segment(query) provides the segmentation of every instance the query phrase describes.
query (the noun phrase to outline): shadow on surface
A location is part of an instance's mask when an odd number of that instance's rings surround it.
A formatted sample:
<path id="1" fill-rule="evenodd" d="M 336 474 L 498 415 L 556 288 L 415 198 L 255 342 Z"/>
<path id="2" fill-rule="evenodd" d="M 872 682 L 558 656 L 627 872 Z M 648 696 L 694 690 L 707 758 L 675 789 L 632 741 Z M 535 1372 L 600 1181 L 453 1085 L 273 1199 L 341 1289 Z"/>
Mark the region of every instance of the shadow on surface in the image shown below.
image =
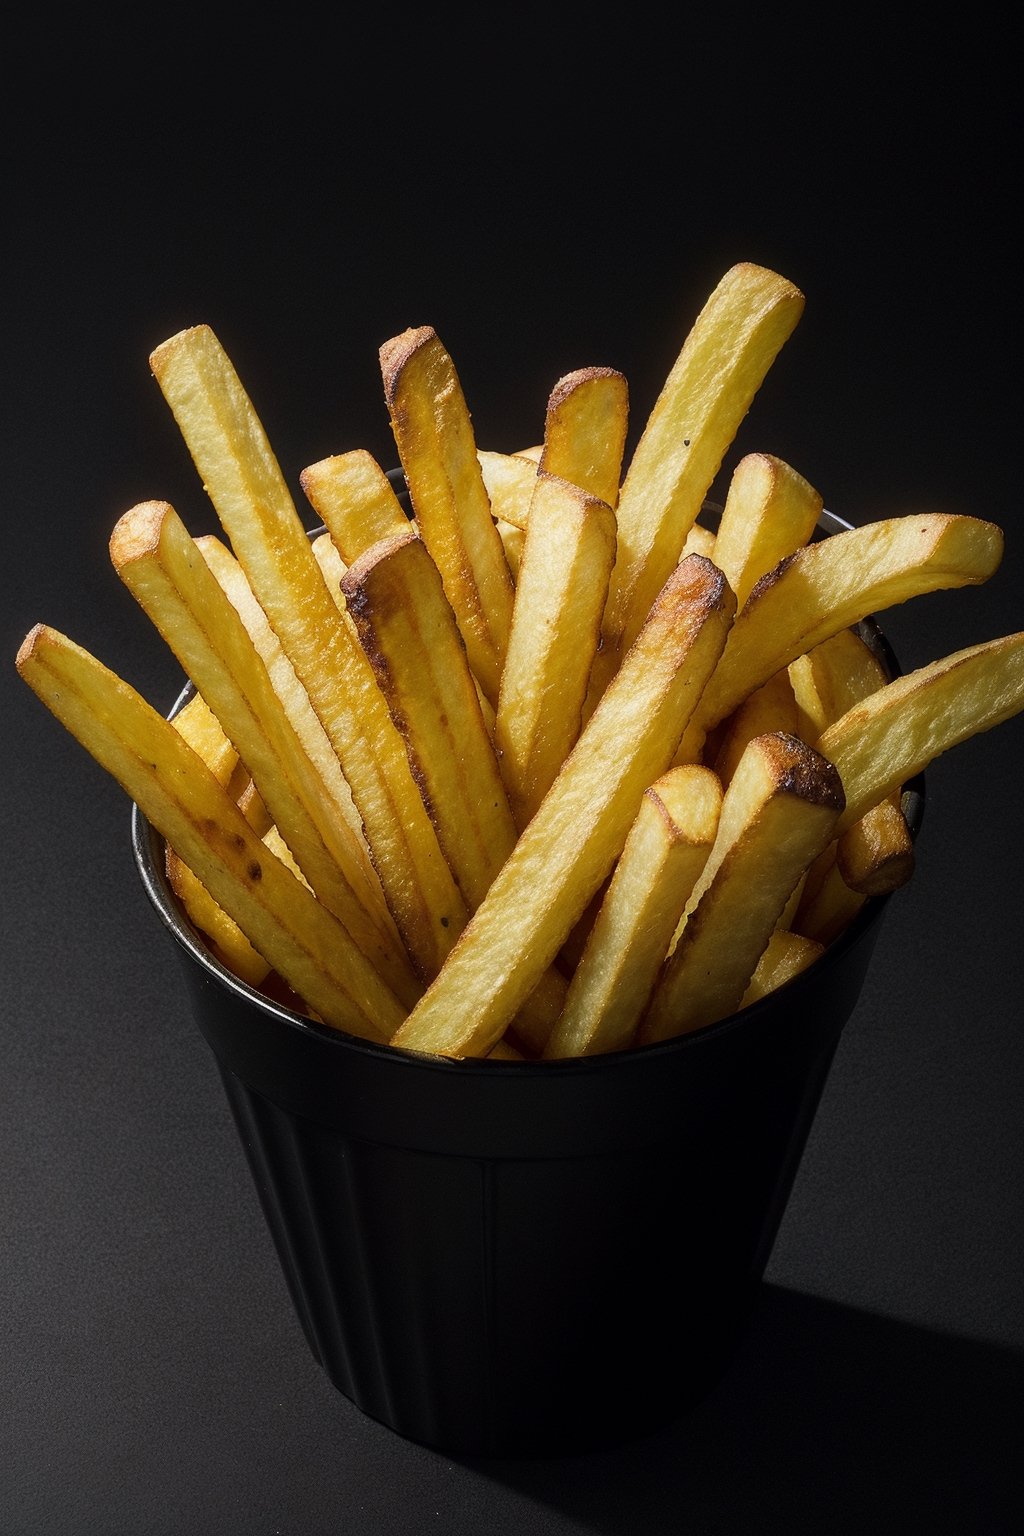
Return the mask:
<path id="1" fill-rule="evenodd" d="M 956 1339 L 766 1284 L 749 1333 L 727 1378 L 699 1408 L 671 1428 L 618 1451 L 549 1462 L 476 1461 L 468 1465 L 574 1519 L 573 1527 L 616 1536 L 657 1536 L 666 1533 L 785 1532 L 789 1536 L 895 1536 L 917 1532 L 997 1535 L 1024 1527 L 1020 1442 L 1024 1421 L 1024 1358 L 1006 1350 Z"/>

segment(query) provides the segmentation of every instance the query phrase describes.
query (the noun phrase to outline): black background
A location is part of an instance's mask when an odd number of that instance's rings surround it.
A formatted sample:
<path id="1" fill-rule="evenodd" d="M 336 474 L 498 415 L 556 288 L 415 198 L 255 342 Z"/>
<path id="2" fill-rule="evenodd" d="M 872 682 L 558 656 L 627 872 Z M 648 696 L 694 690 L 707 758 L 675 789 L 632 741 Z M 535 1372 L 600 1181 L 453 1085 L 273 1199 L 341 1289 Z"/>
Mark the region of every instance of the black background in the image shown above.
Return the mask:
<path id="1" fill-rule="evenodd" d="M 376 360 L 379 344 L 408 325 L 433 324 L 454 357 L 481 445 L 510 451 L 539 440 L 548 390 L 570 368 L 608 363 L 629 378 L 634 442 L 700 305 L 727 267 L 742 259 L 773 267 L 803 288 L 807 310 L 745 420 L 719 481 L 750 448 L 787 458 L 853 523 L 924 509 L 992 518 L 1006 533 L 1004 564 L 985 587 L 919 598 L 883 618 L 905 668 L 1022 627 L 1019 119 L 1009 40 L 971 16 L 969 33 L 932 28 L 901 40 L 859 18 L 818 41 L 781 20 L 710 29 L 679 13 L 660 36 L 639 16 L 580 18 L 556 37 L 551 18 L 524 12 L 438 43 L 439 20 L 389 22 L 385 37 L 244 16 L 213 45 L 209 21 L 182 39 L 154 22 L 144 38 L 41 27 L 13 54 L 5 126 L 2 382 L 4 958 L 0 1076 L 0 1530 L 7 1536 L 103 1533 L 470 1533 L 1002 1532 L 1024 1513 L 1017 1463 L 1022 1379 L 1021 719 L 1016 718 L 934 763 L 914 882 L 893 899 L 860 1006 L 847 1027 L 741 1357 L 714 1396 L 671 1430 L 613 1454 L 536 1463 L 456 1463 L 365 1420 L 322 1378 L 295 1321 L 208 1051 L 191 1024 L 172 948 L 141 893 L 129 850 L 127 800 L 16 678 L 13 654 L 36 620 L 66 631 L 166 709 L 179 691 L 179 667 L 113 574 L 105 548 L 115 519 L 138 499 L 169 499 L 195 534 L 216 524 L 146 362 L 151 347 L 189 323 L 213 325 L 252 396 L 292 487 L 304 464 L 356 446 L 395 462 Z"/>

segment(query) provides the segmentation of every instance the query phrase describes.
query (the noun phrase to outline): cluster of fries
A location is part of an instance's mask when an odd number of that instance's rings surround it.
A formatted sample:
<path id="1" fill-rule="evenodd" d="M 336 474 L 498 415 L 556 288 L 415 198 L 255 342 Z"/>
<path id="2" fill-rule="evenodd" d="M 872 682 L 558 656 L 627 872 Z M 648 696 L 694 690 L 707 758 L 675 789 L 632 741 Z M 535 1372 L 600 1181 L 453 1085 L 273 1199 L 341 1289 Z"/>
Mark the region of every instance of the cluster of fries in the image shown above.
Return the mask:
<path id="1" fill-rule="evenodd" d="M 820 956 L 866 902 L 907 882 L 915 862 L 901 790 L 942 751 L 1014 715 L 1024 704 L 1024 632 L 976 645 L 893 679 L 869 639 L 864 620 L 919 593 L 985 582 L 1002 559 L 1002 530 L 972 516 L 916 513 L 821 536 L 822 496 L 786 462 L 755 452 L 736 464 L 716 527 L 701 518 L 708 492 L 767 372 L 803 312 L 803 293 L 779 274 L 746 262 L 726 271 L 688 333 L 626 469 L 628 383 L 615 368 L 587 367 L 558 380 L 548 399 L 540 444 L 511 454 L 479 448 L 454 363 L 431 326 L 406 330 L 379 349 L 384 393 L 410 509 L 368 451 L 348 451 L 305 468 L 300 486 L 323 527 L 307 531 L 251 401 L 212 329 L 199 324 L 158 345 L 149 361 L 227 536 L 192 537 L 170 504 L 146 501 L 122 515 L 109 541 L 113 567 L 179 659 L 196 692 L 170 722 L 99 661 L 55 629 L 38 624 L 23 641 L 16 666 L 44 703 L 121 785 L 165 840 L 169 884 L 214 954 L 246 983 L 270 991 L 283 983 L 309 1016 L 363 1038 L 441 1055 L 553 1060 L 661 1041 L 722 1019 L 783 984 Z"/>

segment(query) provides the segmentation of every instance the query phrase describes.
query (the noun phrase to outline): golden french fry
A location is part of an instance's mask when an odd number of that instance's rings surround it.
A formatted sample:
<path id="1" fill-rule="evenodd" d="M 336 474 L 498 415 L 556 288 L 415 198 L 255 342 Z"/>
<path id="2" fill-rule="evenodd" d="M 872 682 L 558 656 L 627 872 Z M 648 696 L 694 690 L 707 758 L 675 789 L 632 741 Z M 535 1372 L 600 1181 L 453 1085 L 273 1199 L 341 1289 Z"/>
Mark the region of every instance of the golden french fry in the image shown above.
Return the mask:
<path id="1" fill-rule="evenodd" d="M 299 481 L 312 507 L 325 525 L 342 559 L 349 565 L 373 543 L 408 531 L 409 520 L 390 481 L 371 454 L 359 449 L 319 461 L 300 472 Z"/>
<path id="2" fill-rule="evenodd" d="M 695 764 L 671 769 L 645 791 L 570 985 L 562 1014 L 543 1053 L 549 1059 L 622 1050 L 630 1045 L 689 897 L 712 849 L 722 803 L 722 786 L 710 769 Z"/>
<path id="3" fill-rule="evenodd" d="M 440 972 L 393 1041 L 412 1050 L 456 1056 L 484 1054 L 503 1033 L 556 956 L 567 935 L 614 864 L 638 810 L 644 789 L 667 769 L 680 734 L 720 653 L 735 610 L 735 599 L 719 571 L 702 557 L 694 556 L 676 566 L 653 606 L 648 620 L 534 818 L 529 824 Z"/>
<path id="4" fill-rule="evenodd" d="M 997 570 L 1003 551 L 1003 534 L 996 524 L 968 516 L 940 514 L 903 515 L 841 532 L 796 551 L 757 583 L 738 615 L 720 664 L 710 682 L 679 753 L 684 761 L 693 745 L 771 675 L 833 635 L 872 614 L 928 592 L 981 584 Z"/>
<path id="5" fill-rule="evenodd" d="M 209 326 L 197 326 L 177 334 L 153 351 L 150 364 L 172 411 L 237 558 L 327 734 L 352 793 L 387 902 L 417 972 L 425 978 L 435 975 L 463 921 L 463 904 L 412 775 L 405 749 L 354 629 L 327 588 L 265 432 L 229 358 Z"/>
<path id="6" fill-rule="evenodd" d="M 338 550 L 330 534 L 325 532 L 312 539 L 311 548 L 326 585 L 334 598 L 340 610 L 344 610 L 345 604 L 340 592 L 341 580 L 348 567 Z"/>
<path id="7" fill-rule="evenodd" d="M 504 522 L 521 530 L 526 528 L 538 467 L 537 460 L 524 454 L 508 454 L 491 450 L 477 449 L 477 455 L 494 520 L 499 523 Z"/>
<path id="8" fill-rule="evenodd" d="M 789 280 L 753 263 L 739 263 L 724 274 L 697 317 L 659 395 L 625 475 L 617 505 L 618 553 L 605 616 L 603 648 L 595 668 L 588 709 L 593 708 L 675 562 L 736 432 L 774 360 L 795 327 L 804 308 L 804 295 Z"/>
<path id="9" fill-rule="evenodd" d="M 628 424 L 628 385 L 623 373 L 608 367 L 588 367 L 565 375 L 556 382 L 547 402 L 543 449 L 539 464 L 540 471 L 563 479 L 614 508 L 617 503 Z"/>
<path id="10" fill-rule="evenodd" d="M 848 711 L 822 733 L 815 746 L 840 772 L 846 797 L 846 808 L 836 828 L 838 835 L 950 748 L 1013 717 L 1024 707 L 1024 631 L 968 647 L 894 679 Z"/>
<path id="11" fill-rule="evenodd" d="M 615 519 L 611 507 L 575 486 L 541 471 L 537 476 L 516 591 L 512 623 L 494 723 L 494 739 L 509 799 L 518 826 L 522 828 L 535 812 L 577 738 L 615 552 Z"/>
<path id="12" fill-rule="evenodd" d="M 695 521 L 687 534 L 680 555 L 681 559 L 692 553 L 700 553 L 713 561 L 716 535 L 713 530 L 701 523 Z"/>
<path id="13" fill-rule="evenodd" d="M 689 901 L 672 951 L 665 963 L 637 1033 L 638 1044 L 661 1041 L 711 1024 L 738 1009 L 760 959 L 799 878 L 831 839 L 844 802 L 840 776 L 829 760 L 795 737 L 775 732 L 750 741 L 724 795 L 715 845 Z"/>
<path id="14" fill-rule="evenodd" d="M 823 508 L 823 496 L 781 458 L 755 452 L 742 458 L 732 474 L 716 536 L 714 559 L 734 589 L 740 609 L 757 581 L 786 557 L 810 542 Z"/>
<path id="15" fill-rule="evenodd" d="M 79 646 L 49 626 L 37 625 L 24 640 L 17 656 L 17 670 L 41 700 L 123 789 L 265 958 L 325 1023 L 369 1039 L 389 1040 L 405 1015 L 405 1009 L 341 924 L 260 841 L 226 791 L 179 733 L 132 688 Z"/>
<path id="16" fill-rule="evenodd" d="M 268 811 L 315 895 L 338 919 L 408 1007 L 422 991 L 394 930 L 378 911 L 379 894 L 363 878 L 363 866 L 353 860 L 349 825 L 332 814 L 318 775 L 277 696 L 266 667 L 239 616 L 179 518 L 167 502 L 147 502 L 133 507 L 117 521 L 110 539 L 110 554 L 115 570 L 163 636 L 237 747 Z"/>
<path id="17" fill-rule="evenodd" d="M 470 912 L 477 907 L 515 843 L 516 828 L 462 638 L 439 573 L 421 537 L 409 530 L 371 547 L 350 566 L 342 582 L 343 595 L 405 743 L 413 770 L 442 847 Z"/>
<path id="18" fill-rule="evenodd" d="M 271 968 L 268 963 L 251 944 L 236 922 L 226 914 L 180 857 L 169 846 L 165 851 L 165 871 L 169 885 L 193 926 L 203 936 L 220 962 L 250 986 L 259 987 L 266 978 Z"/>
<path id="19" fill-rule="evenodd" d="M 865 893 L 852 890 L 844 881 L 838 865 L 833 857 L 824 861 L 820 873 L 813 882 L 809 882 L 791 925 L 800 934 L 826 947 L 838 937 L 858 914 L 868 898 Z"/>
<path id="20" fill-rule="evenodd" d="M 494 521 L 475 444 L 470 415 L 452 359 L 431 326 L 406 330 L 379 348 L 386 403 L 418 530 L 438 569 L 464 639 L 472 670 L 491 705 L 496 706 L 512 611 L 514 584 Z"/>
<path id="21" fill-rule="evenodd" d="M 824 729 L 857 703 L 890 680 L 890 675 L 880 657 L 857 628 L 845 628 L 794 659 L 788 669 L 800 720 L 800 733 L 807 740 L 814 740 Z"/>
<path id="22" fill-rule="evenodd" d="M 203 696 L 197 691 L 174 716 L 174 726 L 208 766 L 222 784 L 228 785 L 238 764 L 238 753 Z"/>
<path id="23" fill-rule="evenodd" d="M 824 945 L 781 927 L 775 927 L 740 1003 L 741 1009 L 776 990 L 805 969 L 824 953 Z"/>
<path id="24" fill-rule="evenodd" d="M 712 760 L 715 771 L 725 785 L 729 782 L 748 743 L 756 736 L 779 731 L 793 735 L 800 734 L 797 705 L 787 669 L 782 668 L 748 696 L 724 723 L 726 728 L 717 744 Z"/>
<path id="25" fill-rule="evenodd" d="M 899 791 L 872 807 L 843 833 L 836 844 L 836 862 L 845 883 L 852 889 L 870 896 L 878 896 L 898 889 L 911 879 L 915 866 L 914 842 L 900 804 Z"/>
<path id="26" fill-rule="evenodd" d="M 499 520 L 496 524 L 514 582 L 517 581 L 525 538 L 525 529 L 503 520 Z"/>

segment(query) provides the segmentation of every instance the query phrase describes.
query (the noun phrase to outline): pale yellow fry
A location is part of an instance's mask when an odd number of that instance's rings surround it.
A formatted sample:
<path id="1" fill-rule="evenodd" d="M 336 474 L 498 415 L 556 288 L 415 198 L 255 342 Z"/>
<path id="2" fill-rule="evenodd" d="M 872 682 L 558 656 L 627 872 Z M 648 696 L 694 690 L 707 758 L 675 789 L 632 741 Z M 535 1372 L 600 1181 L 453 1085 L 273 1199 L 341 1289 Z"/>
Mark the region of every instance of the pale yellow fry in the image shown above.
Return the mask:
<path id="1" fill-rule="evenodd" d="M 798 711 L 787 669 L 783 668 L 750 694 L 729 717 L 713 758 L 714 769 L 724 784 L 729 782 L 747 745 L 754 737 L 771 732 L 782 731 L 788 734 L 798 735 Z"/>
<path id="2" fill-rule="evenodd" d="M 369 1039 L 388 1040 L 406 1011 L 341 924 L 261 842 L 220 783 L 169 722 L 157 713 L 132 687 L 71 640 L 46 625 L 37 625 L 26 638 L 17 654 L 17 670 L 53 714 L 122 787 L 151 824 L 201 880 L 220 907 L 237 922 L 257 950 L 325 1023 Z"/>
<path id="3" fill-rule="evenodd" d="M 515 843 L 516 829 L 460 632 L 438 570 L 421 538 L 407 527 L 404 533 L 373 546 L 349 567 L 342 584 L 342 592 L 395 720 L 402 733 L 413 770 L 446 857 L 470 911 L 475 910 Z"/>
<path id="4" fill-rule="evenodd" d="M 513 579 L 517 582 L 525 538 L 525 533 L 523 529 L 511 523 L 502 520 L 496 523 Z"/>
<path id="5" fill-rule="evenodd" d="M 530 459 L 539 464 L 543 454 L 543 443 L 525 447 L 517 450 L 518 456 Z"/>
<path id="6" fill-rule="evenodd" d="M 1024 631 L 960 650 L 887 683 L 823 731 L 816 744 L 819 751 L 834 763 L 842 778 L 847 804 L 836 829 L 838 835 L 948 749 L 1007 720 L 1024 708 Z"/>
<path id="7" fill-rule="evenodd" d="M 386 403 L 418 530 L 438 568 L 464 640 L 472 670 L 491 705 L 496 706 L 512 613 L 513 581 L 493 517 L 477 452 L 470 415 L 452 359 L 431 326 L 410 329 L 384 343 L 379 352 Z"/>
<path id="8" fill-rule="evenodd" d="M 435 974 L 460 928 L 462 902 L 415 784 L 404 747 L 354 629 L 327 588 L 265 432 L 229 358 L 209 326 L 197 326 L 172 337 L 155 350 L 149 359 L 237 558 L 331 742 L 355 802 L 386 900 L 418 973 L 425 978 Z"/>
<path id="9" fill-rule="evenodd" d="M 788 670 L 800 718 L 800 734 L 812 741 L 831 723 L 870 693 L 890 680 L 890 675 L 879 656 L 860 632 L 854 628 L 844 628 L 790 662 Z"/>
<path id="10" fill-rule="evenodd" d="M 898 889 L 911 879 L 915 866 L 914 842 L 899 802 L 899 791 L 872 807 L 843 833 L 837 842 L 836 859 L 840 873 L 848 886 L 869 896 L 878 896 Z"/>
<path id="11" fill-rule="evenodd" d="M 839 631 L 868 616 L 928 592 L 981 584 L 997 570 L 1003 551 L 1003 534 L 996 524 L 967 516 L 940 514 L 904 515 L 847 530 L 800 549 L 758 582 L 738 615 L 721 661 L 703 697 L 683 745 L 714 726 L 775 672 Z"/>
<path id="12" fill-rule="evenodd" d="M 830 762 L 797 738 L 774 732 L 751 740 L 724 795 L 715 844 L 688 904 L 681 931 L 664 966 L 637 1034 L 637 1043 L 652 1043 L 697 1030 L 737 1011 L 758 963 L 800 876 L 831 839 L 844 797 L 838 773 Z"/>
<path id="13" fill-rule="evenodd" d="M 699 313 L 663 386 L 627 470 L 617 504 L 618 550 L 604 623 L 604 645 L 594 674 L 589 707 L 593 706 L 639 627 L 680 552 L 737 430 L 775 358 L 797 324 L 804 307 L 804 294 L 784 277 L 751 263 L 740 263 L 725 273 Z"/>
<path id="14" fill-rule="evenodd" d="M 513 813 L 520 829 L 531 819 L 577 739 L 615 551 L 615 519 L 611 507 L 571 484 L 542 472 L 538 474 L 519 572 L 512 623 L 494 725 L 494 740 Z"/>
<path id="15" fill-rule="evenodd" d="M 695 522 L 691 527 L 683 544 L 680 558 L 684 558 L 691 553 L 699 553 L 713 560 L 716 536 L 713 530 L 703 524 Z"/>
<path id="16" fill-rule="evenodd" d="M 496 522 L 504 522 L 525 531 L 538 468 L 537 461 L 523 454 L 508 454 L 491 450 L 477 449 L 477 456 L 491 508 L 491 514 Z"/>
<path id="17" fill-rule="evenodd" d="M 547 401 L 543 449 L 539 465 L 542 472 L 561 478 L 614 508 L 618 499 L 629 414 L 628 385 L 623 373 L 608 367 L 586 367 L 563 376 L 555 384 Z"/>
<path id="18" fill-rule="evenodd" d="M 810 542 L 824 505 L 821 494 L 784 461 L 771 455 L 756 453 L 744 456 L 732 474 L 716 537 L 714 558 L 735 591 L 740 609 L 757 581 L 783 559 Z"/>
<path id="19" fill-rule="evenodd" d="M 345 607 L 340 588 L 342 579 L 348 567 L 338 550 L 330 534 L 325 532 L 312 539 L 311 544 L 312 551 L 326 583 L 340 610 L 344 611 Z"/>
<path id="20" fill-rule="evenodd" d="M 741 1009 L 776 990 L 804 970 L 824 953 L 824 945 L 781 927 L 777 927 L 773 932 L 760 959 L 740 1004 Z"/>
<path id="21" fill-rule="evenodd" d="M 323 792 L 322 782 L 278 698 L 267 669 L 241 619 L 174 510 L 165 502 L 146 502 L 133 507 L 119 519 L 110 538 L 110 554 L 115 570 L 158 629 L 237 747 L 269 813 L 316 896 L 343 923 L 357 944 L 409 1007 L 421 990 L 395 933 L 367 903 L 374 893 L 362 884 L 362 867 L 351 862 L 351 835 L 346 823 L 335 815 Z"/>
<path id="22" fill-rule="evenodd" d="M 438 977 L 414 1009 L 393 1043 L 414 1050 L 457 1056 L 484 1054 L 500 1036 L 551 964 L 567 936 L 618 857 L 646 787 L 667 769 L 679 735 L 716 661 L 735 610 L 735 599 L 718 570 L 697 555 L 676 567 L 654 605 L 648 621 L 533 820 L 529 823 Z"/>
<path id="23" fill-rule="evenodd" d="M 342 558 L 348 565 L 377 541 L 409 531 L 409 520 L 390 481 L 373 456 L 365 450 L 359 449 L 325 459 L 304 469 L 299 476 L 300 483 L 311 505 L 327 528 Z"/>
<path id="24" fill-rule="evenodd" d="M 228 785 L 238 764 L 238 753 L 204 698 L 197 691 L 182 707 L 174 717 L 175 728 L 204 761 L 222 784 Z"/>
<path id="25" fill-rule="evenodd" d="M 629 1047 L 680 918 L 713 845 L 722 803 L 722 786 L 712 770 L 695 764 L 671 769 L 645 791 L 569 988 L 564 1010 L 543 1052 L 548 1059 L 615 1051 Z"/>

